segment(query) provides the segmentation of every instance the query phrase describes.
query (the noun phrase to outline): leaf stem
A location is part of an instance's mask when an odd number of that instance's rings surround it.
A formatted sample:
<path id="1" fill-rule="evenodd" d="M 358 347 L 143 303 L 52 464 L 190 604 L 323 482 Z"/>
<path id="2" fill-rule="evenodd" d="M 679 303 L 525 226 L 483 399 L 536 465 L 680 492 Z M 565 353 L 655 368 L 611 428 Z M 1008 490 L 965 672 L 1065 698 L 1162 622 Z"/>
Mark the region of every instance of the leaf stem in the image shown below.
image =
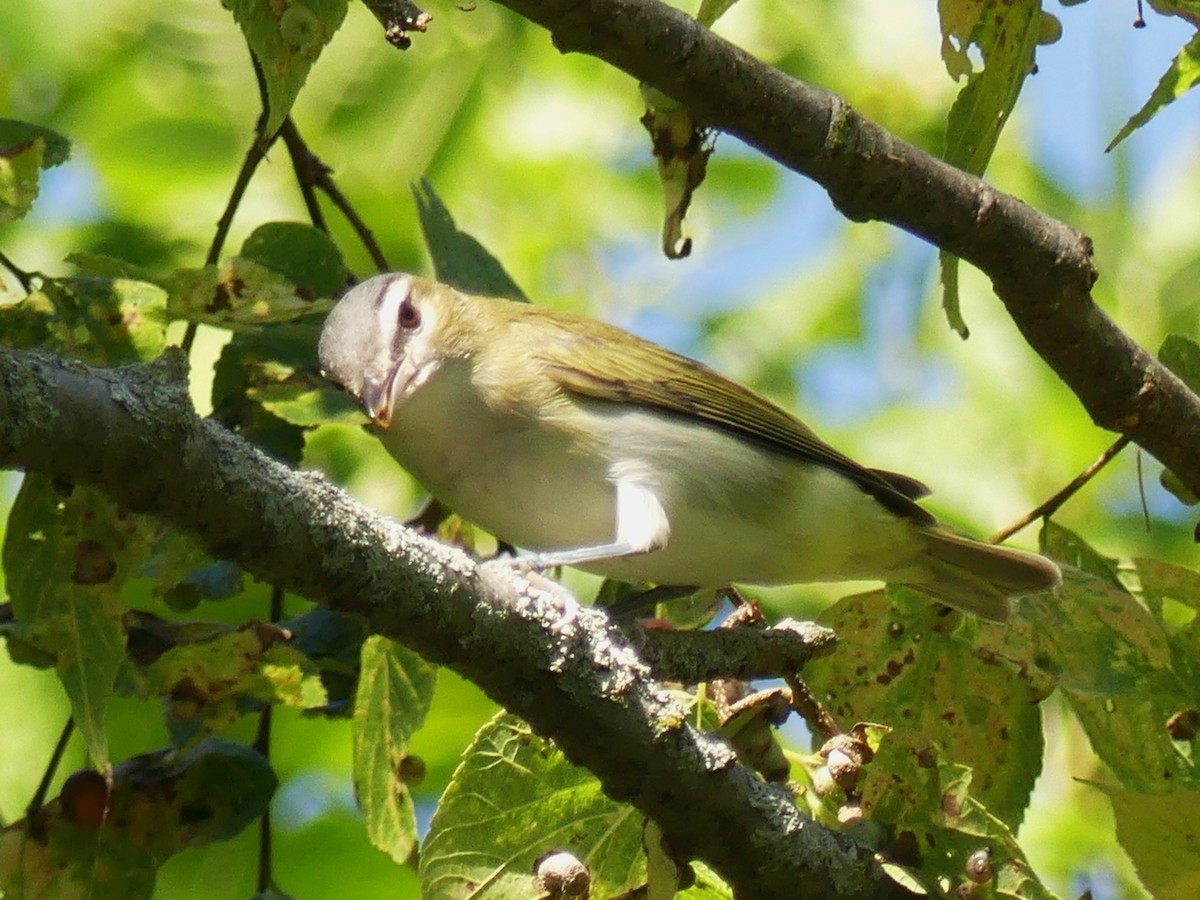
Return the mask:
<path id="1" fill-rule="evenodd" d="M 26 819 L 27 829 L 32 831 L 37 821 L 38 814 L 42 808 L 52 780 L 58 769 L 70 738 L 74 730 L 74 719 L 69 716 L 55 746 L 39 784 L 31 798 L 26 810 Z"/>
<path id="2" fill-rule="evenodd" d="M 12 274 L 22 286 L 23 290 L 28 294 L 31 290 L 32 282 L 34 278 L 38 273 L 34 272 L 28 272 L 20 268 L 9 258 L 2 252 L 0 252 L 0 264 Z"/>
<path id="3" fill-rule="evenodd" d="M 997 532 L 987 539 L 989 543 L 1000 543 L 1037 519 L 1049 517 L 1057 510 L 1130 443 L 1130 437 L 1121 436 L 1095 460 L 1065 486 L 1042 503 L 1015 522 Z"/>
<path id="4" fill-rule="evenodd" d="M 287 147 L 300 188 L 314 226 L 323 231 L 328 231 L 312 188 L 318 188 L 326 194 L 352 227 L 380 272 L 389 271 L 390 266 L 372 231 L 337 186 L 332 177 L 330 167 L 325 164 L 311 151 L 290 116 L 285 119 L 279 134 Z"/>
<path id="5" fill-rule="evenodd" d="M 259 850 L 257 876 L 257 893 L 261 895 L 274 887 L 270 806 L 268 802 L 260 820 L 259 827 Z M 273 709 L 273 705 L 268 704 L 260 715 L 253 747 L 267 760 L 270 761 L 270 745 Z M 268 619 L 273 623 L 278 622 L 282 617 L 284 590 L 280 586 L 272 585 Z"/>
<path id="6" fill-rule="evenodd" d="M 216 230 L 205 259 L 205 265 L 215 265 L 218 261 L 234 217 L 252 177 L 277 135 L 268 138 L 264 133 L 269 113 L 269 105 L 264 74 L 257 56 L 250 49 L 250 55 L 259 91 L 260 101 L 260 112 L 254 127 L 254 136 L 250 146 L 247 150 L 225 208 L 217 223 Z M 197 322 L 189 322 L 180 345 L 185 353 L 189 353 L 194 342 L 198 326 Z"/>

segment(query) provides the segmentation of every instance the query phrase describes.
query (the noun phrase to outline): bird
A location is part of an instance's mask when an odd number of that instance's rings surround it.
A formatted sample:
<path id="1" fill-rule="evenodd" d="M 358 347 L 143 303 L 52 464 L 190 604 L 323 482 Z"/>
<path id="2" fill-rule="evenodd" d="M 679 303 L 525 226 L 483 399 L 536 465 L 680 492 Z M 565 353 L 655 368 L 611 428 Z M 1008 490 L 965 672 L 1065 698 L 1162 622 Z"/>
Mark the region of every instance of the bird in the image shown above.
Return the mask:
<path id="1" fill-rule="evenodd" d="M 354 286 L 339 299 L 323 324 L 317 352 L 323 376 L 354 398 L 373 423 L 386 449 L 433 497 L 500 540 L 531 554 L 524 562 L 535 569 L 571 566 L 619 581 L 700 588 L 874 580 L 909 586 L 988 622 L 1008 621 L 1013 598 L 1054 589 L 1062 577 L 1056 564 L 1036 554 L 983 543 L 943 525 L 917 502 L 930 492 L 915 478 L 859 464 L 826 443 L 798 418 L 750 389 L 693 360 L 601 321 L 508 299 L 470 295 L 445 284 L 400 272 L 375 276 Z"/>

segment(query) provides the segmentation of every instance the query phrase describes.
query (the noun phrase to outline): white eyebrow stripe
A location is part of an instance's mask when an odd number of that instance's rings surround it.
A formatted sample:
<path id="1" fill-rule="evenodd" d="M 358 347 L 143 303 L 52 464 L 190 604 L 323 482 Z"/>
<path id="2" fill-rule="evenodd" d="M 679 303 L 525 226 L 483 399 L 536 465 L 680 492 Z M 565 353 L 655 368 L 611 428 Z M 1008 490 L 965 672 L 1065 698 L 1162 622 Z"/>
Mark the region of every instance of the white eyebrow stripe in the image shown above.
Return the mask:
<path id="1" fill-rule="evenodd" d="M 401 276 L 389 281 L 384 289 L 378 302 L 376 313 L 379 332 L 384 335 L 390 335 L 395 329 L 400 306 L 409 295 L 411 288 L 411 278 L 407 276 Z"/>

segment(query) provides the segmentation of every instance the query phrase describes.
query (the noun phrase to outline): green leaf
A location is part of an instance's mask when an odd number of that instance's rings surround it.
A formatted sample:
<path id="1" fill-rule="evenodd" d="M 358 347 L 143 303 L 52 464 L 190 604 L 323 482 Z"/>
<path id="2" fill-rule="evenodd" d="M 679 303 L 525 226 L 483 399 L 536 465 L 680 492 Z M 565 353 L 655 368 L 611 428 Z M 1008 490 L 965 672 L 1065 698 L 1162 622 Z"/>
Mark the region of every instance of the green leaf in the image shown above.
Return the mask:
<path id="1" fill-rule="evenodd" d="M 163 279 L 152 270 L 118 258 L 102 254 L 75 251 L 67 255 L 66 261 L 77 268 L 81 275 L 105 279 L 122 279 L 145 282 L 162 286 Z"/>
<path id="2" fill-rule="evenodd" d="M 63 163 L 71 156 L 71 142 L 60 133 L 42 125 L 17 120 L 0 118 L 0 155 L 15 147 L 31 144 L 40 139 L 44 148 L 42 155 L 41 164 L 43 168 L 55 167 Z"/>
<path id="3" fill-rule="evenodd" d="M 943 56 L 953 77 L 969 72 L 967 82 L 956 98 L 947 117 L 945 160 L 969 173 L 980 175 L 985 171 L 1026 77 L 1032 69 L 1042 21 L 1041 0 L 985 0 L 982 5 L 966 2 L 939 4 L 943 19 Z M 939 255 L 944 306 L 950 326 L 962 337 L 968 337 L 968 330 L 961 316 L 958 292 L 957 257 L 942 251 Z M 968 43 L 978 45 L 984 60 L 983 71 L 973 72 L 966 51 Z M 958 52 L 953 51 L 948 37 L 952 34 L 963 40 L 969 23 L 969 37 Z M 948 9 L 955 11 L 948 22 Z"/>
<path id="4" fill-rule="evenodd" d="M 528 298 L 516 284 L 497 259 L 472 236 L 458 229 L 449 211 L 436 193 L 431 183 L 423 178 L 419 184 L 413 184 L 412 188 L 424 237 L 438 280 L 468 293 L 500 297 L 527 302 Z"/>
<path id="5" fill-rule="evenodd" d="M 202 634 L 197 641 L 183 640 L 165 651 L 144 670 L 146 693 L 169 699 L 176 735 L 190 736 L 202 730 L 213 732 L 229 727 L 244 713 L 258 708 L 257 704 L 274 703 L 304 709 L 322 707 L 327 701 L 316 664 L 285 642 L 287 633 L 275 626 L 253 623 L 232 631 Z"/>
<path id="6" fill-rule="evenodd" d="M 236 330 L 255 330 L 264 325 L 293 322 L 303 318 L 327 313 L 334 306 L 331 300 L 313 300 L 306 289 L 301 289 L 280 273 L 254 260 L 244 257 L 234 257 L 221 266 L 211 265 L 196 269 L 179 269 L 163 281 L 169 292 L 167 311 L 171 317 Z"/>
<path id="7" fill-rule="evenodd" d="M 1181 49 L 1144 105 L 1124 125 L 1106 148 L 1106 152 L 1112 150 L 1131 133 L 1144 125 L 1160 111 L 1189 90 L 1200 80 L 1200 34 L 1197 34 Z"/>
<path id="8" fill-rule="evenodd" d="M 702 0 L 695 19 L 701 24 L 709 28 L 727 11 L 732 7 L 738 0 Z"/>
<path id="9" fill-rule="evenodd" d="M 1157 359 L 1183 381 L 1194 392 L 1200 392 L 1200 345 L 1190 337 L 1180 334 L 1170 334 L 1165 338 L 1158 351 Z"/>
<path id="10" fill-rule="evenodd" d="M 305 428 L 324 423 L 365 424 L 366 418 L 344 393 L 332 387 L 317 371 L 316 350 L 321 324 L 315 316 L 304 321 L 276 326 L 254 332 L 237 333 L 223 349 L 216 367 L 212 397 L 214 417 L 281 459 L 298 464 L 303 452 Z"/>
<path id="11" fill-rule="evenodd" d="M 861 806 L 868 819 L 890 825 L 892 833 L 910 832 L 920 850 L 920 865 L 915 871 L 927 885 L 970 886 L 965 874 L 968 860 L 977 853 L 987 854 L 996 896 L 1040 900 L 1050 900 L 1055 897 L 1035 876 L 1015 838 L 1014 830 L 989 810 L 977 797 L 976 783 L 988 774 L 947 761 L 933 739 L 908 730 L 886 733 L 874 757 L 868 765 L 860 786 Z M 947 894 L 957 896 L 953 889 Z"/>
<path id="12" fill-rule="evenodd" d="M 1165 338 L 1158 351 L 1157 358 L 1194 392 L 1200 392 L 1200 346 L 1190 337 L 1180 334 L 1170 334 Z M 1160 474 L 1160 483 L 1182 503 L 1186 505 L 1194 505 L 1200 501 L 1195 492 L 1191 490 L 1170 470 L 1164 469 Z"/>
<path id="13" fill-rule="evenodd" d="M 994 649 L 1025 669 L 1039 669 L 1056 682 L 1087 733 L 1094 750 L 1128 789 L 1145 792 L 1162 792 L 1200 784 L 1190 751 L 1172 739 L 1167 722 L 1182 710 L 1200 708 L 1200 672 L 1195 671 L 1196 623 L 1187 630 L 1168 629 L 1162 619 L 1142 606 L 1128 591 L 1113 582 L 1102 566 L 1096 575 L 1065 565 L 1063 585 L 1053 594 L 1027 597 L 1019 605 L 1024 627 L 1006 632 Z M 1103 559 L 1073 536 L 1073 558 Z M 1147 566 L 1148 598 L 1154 600 L 1154 575 Z M 1158 585 L 1163 591 L 1181 592 L 1164 584 Z"/>
<path id="14" fill-rule="evenodd" d="M 166 860 L 183 849 L 233 837 L 262 815 L 278 783 L 264 757 L 248 747 L 209 739 L 184 751 L 160 751 L 136 756 L 118 765 L 113 773 L 111 790 L 105 797 L 104 777 L 95 772 L 79 772 L 64 785 L 63 795 L 40 811 L 36 836 L 31 836 L 28 822 L 18 822 L 0 832 L 0 889 L 8 897 L 51 897 L 67 900 L 148 900 L 153 894 L 157 870 Z M 81 800 L 101 804 L 81 817 L 76 811 Z M 95 796 L 79 798 L 78 787 L 92 787 Z M 103 827 L 90 814 L 103 813 Z"/>
<path id="15" fill-rule="evenodd" d="M 830 711 L 841 723 L 874 722 L 890 727 L 901 741 L 920 738 L 941 747 L 947 761 L 968 767 L 976 773 L 973 793 L 994 815 L 1015 828 L 1022 818 L 1041 765 L 1043 743 L 1039 703 L 1050 688 L 999 657 L 977 654 L 972 633 L 990 634 L 1004 629 L 971 621 L 964 622 L 961 634 L 948 628 L 956 619 L 947 620 L 925 596 L 906 589 L 889 588 L 887 594 L 875 592 L 847 597 L 823 613 L 819 620 L 836 631 L 840 639 L 833 654 L 805 666 L 805 679 L 818 697 L 831 697 Z"/>
<path id="16" fill-rule="evenodd" d="M 10 148 L 0 148 L 0 224 L 17 220 L 25 216 L 31 208 L 38 195 L 40 171 L 43 165 L 44 142 L 39 138 L 28 143 Z"/>
<path id="17" fill-rule="evenodd" d="M 103 714 L 125 651 L 123 583 L 138 573 L 146 542 L 138 519 L 120 514 L 113 502 L 97 491 L 77 486 L 64 495 L 45 477 L 27 474 L 11 511 L 2 554 L 14 616 L 26 639 L 38 649 L 54 657 L 56 669 L 70 700 L 74 719 L 84 737 L 93 762 L 99 767 L 108 764 L 108 750 Z"/>
<path id="18" fill-rule="evenodd" d="M 418 842 L 416 816 L 409 788 L 409 742 L 424 720 L 432 701 L 437 670 L 412 651 L 381 636 L 372 636 L 363 643 L 361 668 L 353 721 L 355 791 L 364 816 L 369 841 L 399 863 L 407 862 Z"/>
<path id="19" fill-rule="evenodd" d="M 1195 791 L 1181 791 L 1165 794 L 1143 794 L 1120 786 L 1083 780 L 1108 796 L 1114 811 L 1118 840 L 1133 862 L 1144 885 L 1157 900 L 1193 900 L 1200 895 L 1200 794 Z"/>
<path id="20" fill-rule="evenodd" d="M 83 277 L 44 280 L 39 288 L 14 305 L 0 308 L 0 337 L 16 346 L 47 348 L 98 367 L 155 359 L 166 347 L 166 293 L 156 285 L 134 280 Z"/>
<path id="21" fill-rule="evenodd" d="M 692 861 L 690 865 L 695 876 L 695 881 L 693 885 L 677 894 L 677 900 L 733 900 L 733 893 L 728 884 L 702 862 Z"/>
<path id="22" fill-rule="evenodd" d="M 1041 553 L 1069 566 L 1104 580 L 1119 590 L 1124 591 L 1125 587 L 1118 574 L 1118 560 L 1102 555 L 1076 533 L 1051 520 L 1046 522 L 1039 535 L 1039 549 Z"/>
<path id="23" fill-rule="evenodd" d="M 347 0 L 274 0 L 268 3 L 257 0 L 225 0 L 261 65 L 267 86 L 269 113 L 264 135 L 273 135 L 287 116 L 315 61 L 341 25 L 347 10 Z"/>
<path id="24" fill-rule="evenodd" d="M 969 327 L 962 316 L 959 289 L 959 258 L 944 250 L 939 250 L 939 276 L 943 289 L 942 306 L 949 325 L 961 338 L 966 339 L 970 334 Z"/>
<path id="25" fill-rule="evenodd" d="M 440 897 L 506 898 L 532 896 L 532 874 L 535 861 L 548 850 L 566 849 L 590 868 L 592 897 L 612 897 L 644 884 L 647 875 L 641 846 L 642 818 L 633 808 L 608 799 L 593 774 L 570 763 L 552 743 L 533 734 L 527 724 L 502 712 L 479 732 L 442 798 L 420 853 L 423 896 Z"/>
<path id="26" fill-rule="evenodd" d="M 38 195 L 40 170 L 60 165 L 70 156 L 70 144 L 66 138 L 49 128 L 17 120 L 0 119 L 0 224 L 22 218 L 31 208 Z"/>
<path id="27" fill-rule="evenodd" d="M 261 225 L 252 232 L 243 244 L 241 256 L 254 261 L 282 275 L 310 300 L 319 297 L 333 298 L 346 283 L 346 268 L 340 251 L 327 234 L 307 224 L 292 222 L 272 222 Z"/>

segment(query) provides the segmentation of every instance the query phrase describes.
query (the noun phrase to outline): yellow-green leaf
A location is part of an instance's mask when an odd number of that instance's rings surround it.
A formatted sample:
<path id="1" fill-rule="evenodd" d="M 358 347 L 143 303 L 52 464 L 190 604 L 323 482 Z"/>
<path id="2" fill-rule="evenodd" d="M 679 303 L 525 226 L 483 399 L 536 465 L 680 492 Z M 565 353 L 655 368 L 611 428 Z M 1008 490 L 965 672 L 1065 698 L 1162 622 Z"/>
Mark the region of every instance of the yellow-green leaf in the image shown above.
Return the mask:
<path id="1" fill-rule="evenodd" d="M 1192 88 L 1200 79 L 1200 34 L 1197 34 L 1181 49 L 1144 105 L 1126 123 L 1107 146 L 1105 151 L 1110 151 L 1134 131 L 1141 127 L 1168 105 Z"/>
<path id="2" fill-rule="evenodd" d="M 289 112 L 315 61 L 341 25 L 347 11 L 347 0 L 226 0 L 226 5 L 232 12 L 262 67 L 267 86 L 269 106 L 266 135 L 274 135 Z"/>
<path id="3" fill-rule="evenodd" d="M 356 794 L 364 816 L 368 837 L 373 845 L 386 852 L 399 864 L 407 861 L 418 842 L 415 812 L 408 785 L 412 777 L 413 764 L 408 755 L 409 742 L 424 720 L 432 701 L 437 669 L 411 651 L 381 636 L 372 636 L 362 644 L 360 673 L 353 723 L 354 745 L 354 778 Z"/>
<path id="4" fill-rule="evenodd" d="M 501 713 L 479 732 L 443 796 L 419 855 L 424 897 L 472 896 L 477 899 L 533 896 L 532 875 L 535 861 L 548 850 L 567 850 L 590 869 L 592 897 L 620 896 L 645 883 L 646 872 L 642 841 L 642 817 L 633 808 L 607 798 L 593 774 L 570 763 L 552 743 L 533 734 L 528 725 L 510 714 Z"/>

